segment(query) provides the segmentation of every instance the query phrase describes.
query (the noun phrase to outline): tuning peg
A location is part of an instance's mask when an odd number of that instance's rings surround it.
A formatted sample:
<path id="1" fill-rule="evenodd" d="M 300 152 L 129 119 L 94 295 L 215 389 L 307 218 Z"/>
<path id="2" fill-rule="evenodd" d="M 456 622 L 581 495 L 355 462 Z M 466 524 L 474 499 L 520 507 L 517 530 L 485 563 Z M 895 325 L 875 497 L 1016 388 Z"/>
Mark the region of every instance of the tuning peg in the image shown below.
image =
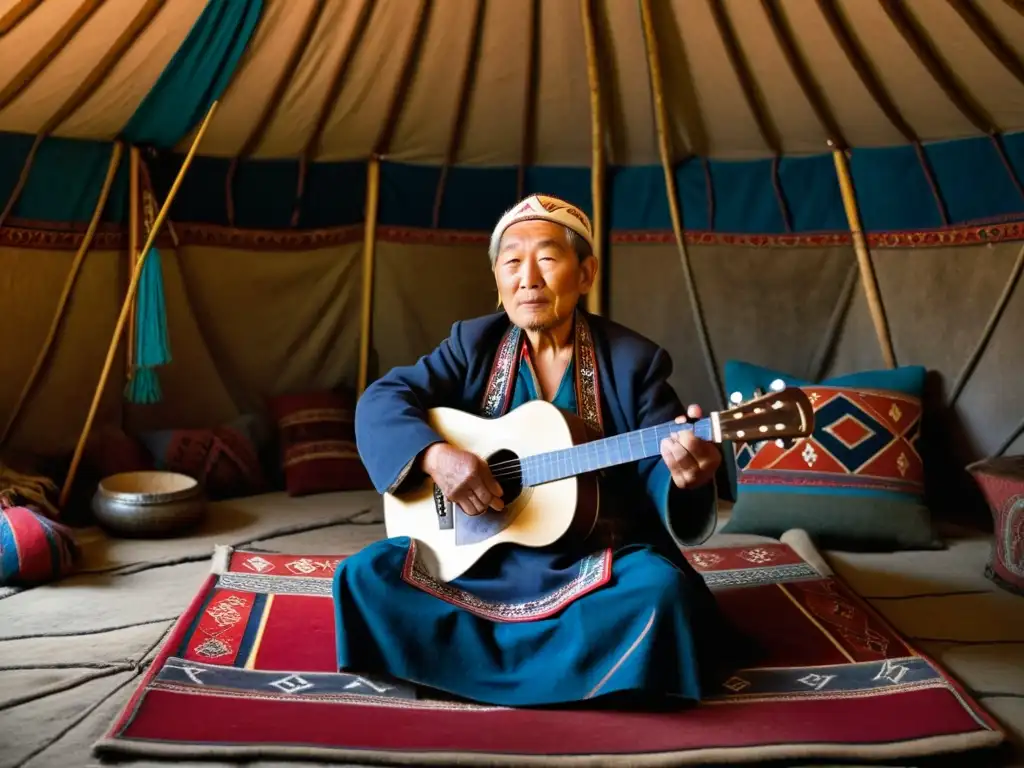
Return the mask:
<path id="1" fill-rule="evenodd" d="M 769 388 L 771 391 L 776 392 L 782 391 L 785 388 L 785 384 L 782 379 L 777 378 L 770 383 Z"/>
<path id="2" fill-rule="evenodd" d="M 742 392 L 736 391 L 731 393 L 729 399 L 732 404 L 737 405 L 742 404 L 743 400 Z"/>
<path id="3" fill-rule="evenodd" d="M 791 438 L 779 438 L 775 440 L 776 446 L 783 449 L 788 449 L 794 446 L 795 441 Z"/>

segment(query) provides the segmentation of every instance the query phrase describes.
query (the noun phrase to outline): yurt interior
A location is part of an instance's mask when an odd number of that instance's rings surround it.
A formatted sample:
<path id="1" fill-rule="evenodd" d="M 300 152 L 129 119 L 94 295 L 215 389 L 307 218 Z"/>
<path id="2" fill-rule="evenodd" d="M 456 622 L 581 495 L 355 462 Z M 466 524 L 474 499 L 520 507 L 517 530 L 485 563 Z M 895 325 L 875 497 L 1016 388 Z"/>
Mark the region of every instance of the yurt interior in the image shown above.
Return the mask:
<path id="1" fill-rule="evenodd" d="M 705 766 L 742 764 L 1024 766 L 1024 3 L 1020 0 L 0 0 L 0 765 L 33 768 L 110 764 L 247 765 Z M 535 548 L 530 530 L 583 513 L 584 488 L 640 467 L 632 453 L 527 482 L 527 457 L 603 456 L 627 443 L 618 408 L 637 432 L 658 426 L 625 393 L 648 385 L 649 370 L 615 380 L 603 344 L 629 337 L 634 349 L 655 349 L 680 404 L 702 408 L 687 424 L 722 461 L 701 487 L 718 507 L 706 536 L 673 541 L 676 580 L 705 590 L 747 651 L 702 672 L 698 695 L 658 706 L 603 698 L 599 689 L 624 674 L 665 681 L 678 671 L 637 662 L 661 598 L 634 589 L 602 641 L 622 645 L 618 662 L 553 662 L 530 680 L 510 667 L 488 684 L 505 698 L 483 701 L 385 669 L 349 669 L 339 661 L 356 624 L 339 620 L 346 561 L 390 541 L 409 550 L 391 595 L 444 617 L 405 652 L 478 680 L 488 676 L 454 638 L 561 637 L 628 579 L 621 550 L 586 556 L 572 580 L 528 603 L 499 603 L 432 569 L 480 544 L 425 470 L 411 491 L 370 470 L 366 446 L 397 461 L 407 444 L 357 426 L 357 409 L 386 375 L 394 392 L 374 407 L 373 426 L 409 418 L 466 418 L 451 432 L 522 468 L 520 494 L 484 544 Z M 571 310 L 578 417 L 552 406 L 493 409 L 455 344 L 474 317 L 508 325 L 488 247 L 501 217 L 524 203 L 590 223 L 594 280 Z M 592 677 L 600 683 L 582 700 L 518 705 L 523 688 Z M 523 360 L 496 343 L 465 353 L 492 361 L 487 393 L 500 392 Z M 450 366 L 430 393 L 403 383 L 440 363 Z M 426 544 L 403 528 L 417 498 Z M 565 429 L 588 420 L 586 403 L 596 403 L 598 435 Z M 537 659 L 502 651 L 501 664 L 537 670 Z M 668 462 L 657 445 L 642 461 Z"/>

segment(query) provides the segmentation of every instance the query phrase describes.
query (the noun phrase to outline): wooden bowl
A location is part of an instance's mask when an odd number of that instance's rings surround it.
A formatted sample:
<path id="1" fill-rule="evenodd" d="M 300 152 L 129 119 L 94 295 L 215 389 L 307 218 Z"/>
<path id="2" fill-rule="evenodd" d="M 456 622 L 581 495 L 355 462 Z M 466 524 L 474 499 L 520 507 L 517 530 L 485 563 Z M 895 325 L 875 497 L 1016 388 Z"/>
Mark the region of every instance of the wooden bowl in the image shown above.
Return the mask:
<path id="1" fill-rule="evenodd" d="M 189 476 L 177 473 L 160 471 L 140 471 L 112 475 L 101 480 L 93 499 L 93 511 L 98 523 L 110 532 L 129 537 L 159 537 L 170 536 L 186 531 L 199 523 L 206 514 L 206 500 L 198 481 Z"/>

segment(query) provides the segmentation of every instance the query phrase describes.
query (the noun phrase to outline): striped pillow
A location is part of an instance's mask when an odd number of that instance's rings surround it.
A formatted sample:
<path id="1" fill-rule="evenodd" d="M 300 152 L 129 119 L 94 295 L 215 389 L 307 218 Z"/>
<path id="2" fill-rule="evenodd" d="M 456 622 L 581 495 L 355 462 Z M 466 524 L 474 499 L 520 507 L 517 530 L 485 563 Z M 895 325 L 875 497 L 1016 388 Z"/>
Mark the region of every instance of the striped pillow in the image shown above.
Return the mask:
<path id="1" fill-rule="evenodd" d="M 28 507 L 16 506 L 0 509 L 0 586 L 35 586 L 59 579 L 74 570 L 78 550 L 70 530 Z"/>
<path id="2" fill-rule="evenodd" d="M 372 489 L 370 478 L 357 452 L 354 427 L 355 399 L 343 393 L 328 391 L 281 395 L 271 400 L 270 407 L 278 426 L 281 459 L 286 489 L 290 497 L 329 492 Z"/>

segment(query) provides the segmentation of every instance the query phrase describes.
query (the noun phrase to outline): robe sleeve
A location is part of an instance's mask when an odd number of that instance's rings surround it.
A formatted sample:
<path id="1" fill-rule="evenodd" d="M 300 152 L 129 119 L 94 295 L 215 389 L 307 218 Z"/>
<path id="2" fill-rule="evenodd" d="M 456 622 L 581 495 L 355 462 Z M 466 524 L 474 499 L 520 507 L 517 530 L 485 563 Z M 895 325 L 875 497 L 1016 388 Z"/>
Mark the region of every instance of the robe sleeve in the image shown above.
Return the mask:
<path id="1" fill-rule="evenodd" d="M 466 352 L 461 333 L 461 322 L 455 322 L 449 336 L 434 350 L 412 365 L 396 367 L 369 385 L 357 402 L 355 421 L 357 449 L 376 490 L 381 493 L 395 493 L 405 482 L 420 478 L 418 460 L 425 448 L 444 439 L 429 425 L 426 412 L 431 408 L 445 406 L 458 407 L 468 367 Z"/>
<path id="2" fill-rule="evenodd" d="M 667 465 L 660 455 L 638 462 L 638 471 L 649 496 L 659 513 L 661 520 L 679 546 L 696 546 L 707 540 L 715 530 L 718 513 L 718 493 L 715 479 L 697 489 L 679 489 L 673 482 Z M 685 408 L 669 383 L 672 367 L 671 359 L 666 351 L 659 347 L 655 353 L 638 389 L 638 427 L 643 428 L 659 425 L 674 419 L 685 412 Z"/>

